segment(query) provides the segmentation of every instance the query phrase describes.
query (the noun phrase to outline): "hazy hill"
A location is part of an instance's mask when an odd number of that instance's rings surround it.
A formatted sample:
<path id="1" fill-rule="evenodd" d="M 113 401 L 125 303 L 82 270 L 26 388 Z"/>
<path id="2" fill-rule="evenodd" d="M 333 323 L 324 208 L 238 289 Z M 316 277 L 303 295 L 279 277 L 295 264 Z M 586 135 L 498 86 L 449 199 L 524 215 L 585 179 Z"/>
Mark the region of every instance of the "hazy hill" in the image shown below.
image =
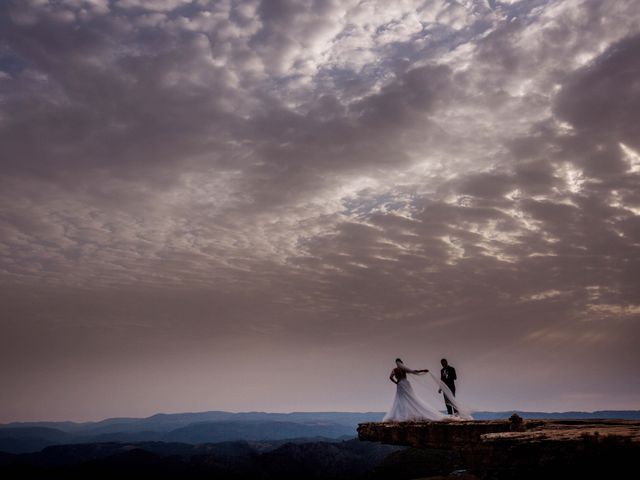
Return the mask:
<path id="1" fill-rule="evenodd" d="M 354 438 L 355 430 L 349 426 L 331 424 L 327 425 L 309 425 L 290 422 L 198 422 L 167 432 L 117 432 L 95 435 L 87 435 L 71 434 L 50 428 L 32 427 L 0 429 L 0 452 L 13 453 L 21 453 L 36 452 L 46 447 L 64 444 L 90 444 L 110 442 L 178 442 L 195 444 L 241 440 L 264 441 L 279 441 L 298 439 L 327 441 Z"/>
<path id="2" fill-rule="evenodd" d="M 332 424 L 350 425 L 355 427 L 358 423 L 381 420 L 385 412 L 298 412 L 286 413 L 244 412 L 238 413 L 218 411 L 210 411 L 208 412 L 184 413 L 161 413 L 143 418 L 110 418 L 95 422 L 52 422 L 48 421 L 36 422 L 13 422 L 5 424 L 0 424 L 0 429 L 8 427 L 51 427 L 67 432 L 88 435 L 95 435 L 104 433 L 149 431 L 166 432 L 198 422 L 221 422 L 225 421 L 242 422 L 254 421 L 258 422 L 275 421 L 318 424 Z"/>
<path id="3" fill-rule="evenodd" d="M 14 453 L 38 451 L 50 445 L 72 443 L 78 438 L 74 435 L 55 428 L 34 426 L 36 427 L 7 427 L 0 429 L 0 452 L 9 452 Z"/>
<path id="4" fill-rule="evenodd" d="M 96 422 L 14 422 L 0 426 L 0 452 L 23 453 L 37 451 L 47 446 L 65 443 L 88 443 L 118 441 L 126 442 L 175 441 L 191 443 L 218 442 L 236 440 L 272 440 L 296 438 L 316 438 L 337 439 L 343 437 L 355 437 L 358 422 L 380 421 L 384 413 L 320 412 L 296 412 L 287 414 L 256 412 L 237 413 L 214 411 L 193 413 L 159 414 L 144 418 L 111 418 Z"/>
<path id="5" fill-rule="evenodd" d="M 162 436 L 161 440 L 192 443 L 219 442 L 227 440 L 265 440 L 269 439 L 276 440 L 300 437 L 312 437 L 317 436 L 331 438 L 337 438 L 343 436 L 354 436 L 354 430 L 351 425 L 329 424 L 312 424 L 276 421 L 237 421 L 225 422 L 200 422 L 176 429 Z"/>
<path id="6" fill-rule="evenodd" d="M 562 412 L 536 412 L 512 410 L 504 412 L 474 412 L 473 417 L 480 420 L 505 419 L 515 413 L 526 419 L 534 418 L 555 419 L 613 419 L 640 420 L 640 410 L 628 410 L 618 411 L 614 410 L 587 412 L 576 411 Z"/>
<path id="7" fill-rule="evenodd" d="M 149 442 L 158 441 L 192 443 L 220 442 L 238 440 L 280 440 L 294 438 L 315 438 L 336 439 L 355 436 L 358 423 L 381 421 L 385 412 L 304 412 L 282 413 L 248 412 L 242 413 L 212 411 L 191 413 L 157 414 L 144 418 L 110 418 L 97 422 L 14 422 L 0 426 L 0 452 L 17 453 L 35 452 L 47 446 L 75 443 L 118 442 Z M 526 418 L 576 419 L 595 418 L 640 419 L 640 411 L 556 412 L 519 412 L 519 416 Z M 514 411 L 501 412 L 475 412 L 474 417 L 478 419 L 507 419 Z"/>
<path id="8" fill-rule="evenodd" d="M 384 412 L 295 412 L 289 413 L 243 412 L 239 413 L 219 411 L 206 411 L 208 412 L 168 413 L 159 413 L 145 418 L 121 417 L 108 418 L 100 421 L 79 422 L 63 421 L 58 422 L 52 421 L 17 422 L 0 424 L 0 429 L 15 427 L 48 427 L 71 433 L 93 434 L 130 431 L 168 431 L 197 422 L 226 421 L 281 421 L 301 423 L 318 423 L 322 422 L 349 425 L 372 421 L 379 421 L 384 416 Z M 516 412 L 524 418 L 607 418 L 640 419 L 640 410 L 583 412 L 579 411 L 561 412 L 532 412 L 513 410 L 497 412 L 483 411 L 473 413 L 479 419 L 493 419 L 508 418 L 512 413 Z"/>

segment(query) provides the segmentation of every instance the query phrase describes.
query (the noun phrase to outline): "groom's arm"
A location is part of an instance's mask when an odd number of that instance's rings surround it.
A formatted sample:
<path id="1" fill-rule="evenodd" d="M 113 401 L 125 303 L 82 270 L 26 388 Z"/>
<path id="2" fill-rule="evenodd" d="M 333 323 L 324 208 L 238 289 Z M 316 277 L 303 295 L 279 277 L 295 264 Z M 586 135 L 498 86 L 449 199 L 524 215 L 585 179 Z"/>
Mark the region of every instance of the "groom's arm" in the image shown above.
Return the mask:
<path id="1" fill-rule="evenodd" d="M 451 367 L 452 378 L 453 380 L 457 380 L 457 376 L 456 373 L 455 368 Z"/>

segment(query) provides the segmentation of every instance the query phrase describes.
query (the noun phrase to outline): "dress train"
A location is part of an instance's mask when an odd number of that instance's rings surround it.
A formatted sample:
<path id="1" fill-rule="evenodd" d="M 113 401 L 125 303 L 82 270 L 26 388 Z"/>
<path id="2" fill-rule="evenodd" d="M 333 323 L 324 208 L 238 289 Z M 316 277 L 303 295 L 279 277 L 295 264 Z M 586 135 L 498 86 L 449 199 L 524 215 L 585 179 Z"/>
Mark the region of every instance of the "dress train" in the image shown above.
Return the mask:
<path id="1" fill-rule="evenodd" d="M 448 417 L 416 395 L 411 384 L 406 377 L 397 381 L 396 395 L 391 409 L 387 412 L 382 421 L 385 422 L 396 422 L 416 420 L 443 420 Z"/>

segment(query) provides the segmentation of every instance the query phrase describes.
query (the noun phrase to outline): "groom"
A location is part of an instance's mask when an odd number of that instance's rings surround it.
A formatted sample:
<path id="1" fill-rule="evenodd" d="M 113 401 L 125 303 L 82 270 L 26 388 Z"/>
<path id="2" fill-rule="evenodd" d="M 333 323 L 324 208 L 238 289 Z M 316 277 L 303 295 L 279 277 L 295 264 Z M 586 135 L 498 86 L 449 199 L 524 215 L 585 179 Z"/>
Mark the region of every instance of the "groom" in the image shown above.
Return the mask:
<path id="1" fill-rule="evenodd" d="M 441 381 L 445 383 L 449 388 L 455 397 L 455 384 L 454 382 L 457 378 L 455 368 L 449 365 L 447 360 L 444 357 L 441 361 L 442 368 L 441 371 Z M 449 399 L 446 394 L 443 394 L 448 414 L 458 413 L 458 410 L 451 404 Z M 442 393 L 442 389 L 439 389 L 438 393 Z"/>

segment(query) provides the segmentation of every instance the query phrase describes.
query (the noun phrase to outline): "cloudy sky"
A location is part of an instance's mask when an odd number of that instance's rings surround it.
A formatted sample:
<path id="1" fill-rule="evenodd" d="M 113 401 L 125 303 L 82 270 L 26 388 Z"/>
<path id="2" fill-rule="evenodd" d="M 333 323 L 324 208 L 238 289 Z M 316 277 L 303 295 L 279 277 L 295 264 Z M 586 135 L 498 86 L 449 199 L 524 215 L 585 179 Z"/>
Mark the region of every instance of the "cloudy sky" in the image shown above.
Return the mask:
<path id="1" fill-rule="evenodd" d="M 160 412 L 221 410 L 302 411 L 319 410 L 386 411 L 396 389 L 387 377 L 398 355 L 410 366 L 437 370 L 443 355 L 459 370 L 458 394 L 476 409 L 580 410 L 640 408 L 640 29 L 640 4 L 635 0 L 334 0 L 15 0 L 0 5 L 0 420 L 97 420 L 112 416 L 145 416 Z"/>

